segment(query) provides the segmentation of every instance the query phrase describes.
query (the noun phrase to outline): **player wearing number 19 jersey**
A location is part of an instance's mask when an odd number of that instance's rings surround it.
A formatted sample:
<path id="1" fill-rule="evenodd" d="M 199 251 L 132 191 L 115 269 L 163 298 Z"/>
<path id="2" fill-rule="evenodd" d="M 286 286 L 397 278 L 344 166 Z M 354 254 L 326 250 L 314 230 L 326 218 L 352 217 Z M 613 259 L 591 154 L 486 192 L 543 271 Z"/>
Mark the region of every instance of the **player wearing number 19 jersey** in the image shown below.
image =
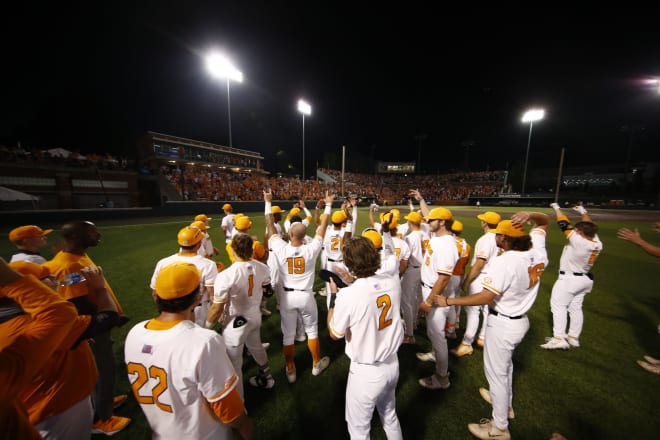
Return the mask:
<path id="1" fill-rule="evenodd" d="M 135 397 L 142 409 L 153 431 L 153 438 L 166 439 L 233 439 L 230 427 L 236 428 L 243 438 L 249 438 L 253 426 L 245 413 L 243 404 L 237 389 L 238 378 L 226 353 L 226 348 L 221 336 L 213 331 L 204 329 L 191 322 L 194 316 L 193 309 L 200 300 L 200 272 L 193 264 L 179 261 L 166 266 L 158 273 L 155 283 L 156 302 L 159 312 L 159 317 L 138 324 L 128 333 L 125 343 L 125 358 L 129 380 Z"/>
<path id="2" fill-rule="evenodd" d="M 398 278 L 383 274 L 375 275 L 380 263 L 380 257 L 370 241 L 365 236 L 348 239 L 344 248 L 345 263 L 357 279 L 351 286 L 343 289 L 336 296 L 332 293 L 328 319 L 329 334 L 334 339 L 346 338 L 345 353 L 351 360 L 346 391 L 346 403 L 345 416 L 351 438 L 368 438 L 374 406 L 378 411 L 387 439 L 402 439 L 402 434 L 395 408 L 395 391 L 399 374 L 397 351 L 402 341 L 404 332 L 400 311 L 401 287 Z M 330 291 L 336 293 L 337 286 L 332 282 Z"/>

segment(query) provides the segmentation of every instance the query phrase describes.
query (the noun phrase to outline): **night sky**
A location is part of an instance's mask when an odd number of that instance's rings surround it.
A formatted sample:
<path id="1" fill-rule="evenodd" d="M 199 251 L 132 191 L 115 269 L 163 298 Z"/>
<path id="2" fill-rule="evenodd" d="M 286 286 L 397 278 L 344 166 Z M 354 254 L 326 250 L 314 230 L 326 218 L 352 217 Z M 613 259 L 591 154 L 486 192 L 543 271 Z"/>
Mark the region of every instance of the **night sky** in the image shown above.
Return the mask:
<path id="1" fill-rule="evenodd" d="M 224 50 L 244 74 L 244 83 L 230 83 L 233 146 L 261 152 L 266 158 L 266 169 L 275 171 L 284 161 L 299 166 L 302 153 L 302 116 L 296 111 L 296 99 L 303 97 L 312 105 L 312 115 L 305 118 L 305 141 L 308 176 L 316 164 L 338 166 L 342 144 L 347 146 L 349 162 L 369 165 L 372 160 L 417 160 L 421 145 L 422 171 L 502 169 L 524 160 L 529 126 L 520 121 L 523 111 L 536 105 L 546 109 L 546 118 L 533 126 L 530 167 L 557 166 L 561 147 L 566 147 L 566 166 L 622 164 L 631 145 L 631 161 L 660 161 L 660 94 L 646 80 L 660 74 L 660 31 L 650 10 L 477 9 L 456 11 L 415 8 L 412 4 L 389 9 L 336 2 L 314 5 L 321 2 L 139 2 L 71 6 L 51 5 L 6 13 L 3 33 L 0 144 L 42 148 L 59 147 L 134 156 L 136 137 L 148 130 L 228 145 L 226 84 L 213 79 L 205 70 L 204 55 L 212 48 Z"/>

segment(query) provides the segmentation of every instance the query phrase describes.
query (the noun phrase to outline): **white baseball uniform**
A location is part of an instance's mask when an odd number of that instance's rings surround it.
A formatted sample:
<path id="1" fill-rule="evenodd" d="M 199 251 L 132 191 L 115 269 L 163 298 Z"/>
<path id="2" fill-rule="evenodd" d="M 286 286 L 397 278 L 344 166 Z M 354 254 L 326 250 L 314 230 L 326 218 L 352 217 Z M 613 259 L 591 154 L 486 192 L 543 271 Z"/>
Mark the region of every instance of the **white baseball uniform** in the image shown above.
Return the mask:
<path id="1" fill-rule="evenodd" d="M 330 225 L 327 229 L 323 242 L 323 248 L 321 254 L 321 268 L 327 269 L 337 273 L 337 267 L 342 269 L 348 271 L 343 261 L 343 245 L 344 235 L 346 231 L 345 228 L 335 229 L 334 225 Z M 326 292 L 330 292 L 330 288 L 329 283 L 325 282 Z M 330 301 L 330 295 L 326 295 L 326 301 L 328 308 Z"/>
<path id="2" fill-rule="evenodd" d="M 582 310 L 582 306 L 585 296 L 593 289 L 593 277 L 590 272 L 603 247 L 602 243 L 597 234 L 591 239 L 581 235 L 573 229 L 565 231 L 568 242 L 563 249 L 560 261 L 560 269 L 558 278 L 553 286 L 550 303 L 553 316 L 553 336 L 559 338 L 566 338 L 567 318 L 567 312 L 570 316 L 570 325 L 567 335 L 577 339 L 581 334 L 584 319 Z"/>
<path id="3" fill-rule="evenodd" d="M 409 247 L 411 252 L 408 262 L 408 267 L 401 278 L 402 294 L 402 313 L 405 325 L 406 335 L 411 336 L 416 325 L 419 305 L 421 301 L 421 266 L 424 262 L 424 249 L 429 240 L 429 236 L 421 230 L 414 230 L 405 236 L 405 240 Z"/>
<path id="4" fill-rule="evenodd" d="M 218 420 L 209 407 L 209 403 L 220 401 L 230 394 L 238 384 L 238 378 L 227 355 L 222 337 L 213 331 L 204 329 L 187 320 L 170 323 L 151 320 L 139 323 L 130 330 L 125 341 L 125 361 L 127 365 L 128 376 L 133 392 L 145 415 L 153 432 L 153 438 L 178 440 L 186 438 L 205 439 L 233 439 L 230 427 Z"/>
<path id="5" fill-rule="evenodd" d="M 426 250 L 425 260 L 421 271 L 422 293 L 424 301 L 428 298 L 432 289 L 440 275 L 450 277 L 450 282 L 440 294 L 445 294 L 451 290 L 451 277 L 459 257 L 457 250 L 455 237 L 450 234 L 432 237 Z M 436 361 L 436 375 L 444 377 L 448 372 L 448 354 L 447 341 L 445 335 L 445 327 L 449 310 L 445 307 L 439 308 L 434 305 L 426 316 L 427 334 L 431 342 Z"/>
<path id="6" fill-rule="evenodd" d="M 228 309 L 226 309 L 222 335 L 226 346 L 228 355 L 239 378 L 238 391 L 244 400 L 242 368 L 244 346 L 246 346 L 259 366 L 264 366 L 269 362 L 266 352 L 261 343 L 260 333 L 262 317 L 260 307 L 263 294 L 262 287 L 270 284 L 270 272 L 268 267 L 264 264 L 255 260 L 243 261 L 237 261 L 218 274 L 215 281 L 213 304 L 224 304 L 229 303 Z"/>
<path id="7" fill-rule="evenodd" d="M 151 289 L 155 291 L 155 284 L 157 276 L 161 269 L 174 262 L 181 261 L 193 264 L 201 271 L 200 290 L 202 294 L 201 304 L 194 309 L 195 321 L 199 326 L 204 326 L 211 303 L 210 296 L 213 291 L 213 287 L 217 274 L 217 266 L 215 262 L 196 253 L 181 252 L 162 259 L 157 263 L 150 282 Z"/>
<path id="8" fill-rule="evenodd" d="M 468 295 L 481 292 L 482 288 L 482 282 L 490 270 L 490 263 L 501 251 L 498 247 L 495 240 L 496 235 L 490 231 L 485 233 L 477 240 L 474 250 L 474 254 L 471 265 L 474 265 L 478 259 L 484 260 L 485 264 L 480 273 L 472 282 L 469 287 Z M 462 343 L 470 346 L 472 344 L 479 328 L 479 318 L 480 312 L 483 316 L 483 321 L 479 337 L 483 339 L 485 331 L 488 312 L 487 306 L 465 306 L 467 321 L 466 327 Z"/>
<path id="9" fill-rule="evenodd" d="M 386 275 L 376 275 L 371 277 L 358 279 L 350 286 L 340 290 L 337 295 L 333 316 L 328 330 L 337 338 L 346 337 L 345 353 L 351 360 L 346 392 L 346 403 L 345 416 L 352 439 L 368 439 L 374 407 L 377 409 L 385 432 L 388 439 L 402 439 L 402 434 L 395 408 L 395 390 L 399 375 L 399 366 L 397 352 L 403 337 L 403 327 L 400 312 L 401 287 L 397 279 Z"/>
<path id="10" fill-rule="evenodd" d="M 496 426 L 501 429 L 508 429 L 508 411 L 512 404 L 513 364 L 512 360 L 513 352 L 523 339 L 529 328 L 529 322 L 526 314 L 533 305 L 537 296 L 540 284 L 540 278 L 548 263 L 545 241 L 545 230 L 535 227 L 530 233 L 533 245 L 529 251 L 516 251 L 510 250 L 492 259 L 487 275 L 483 278 L 482 289 L 486 289 L 497 295 L 491 303 L 491 307 L 486 327 L 484 353 L 484 369 L 489 385 L 489 390 L 493 408 L 492 416 Z"/>
<path id="11" fill-rule="evenodd" d="M 210 257 L 213 255 L 214 251 L 212 241 L 208 232 L 204 232 L 204 236 L 202 239 L 202 244 L 199 248 L 198 250 L 198 254 L 204 257 Z"/>
<path id="12" fill-rule="evenodd" d="M 377 270 L 376 274 L 385 274 L 399 279 L 399 263 L 396 257 L 394 243 L 391 235 L 388 231 L 387 233 L 382 233 L 382 249 L 380 250 L 381 262 L 380 268 Z"/>
<path id="13" fill-rule="evenodd" d="M 221 226 L 223 229 L 226 243 L 230 242 L 232 237 L 232 233 L 234 229 L 234 220 L 235 214 L 231 213 L 223 217 L 221 222 Z"/>

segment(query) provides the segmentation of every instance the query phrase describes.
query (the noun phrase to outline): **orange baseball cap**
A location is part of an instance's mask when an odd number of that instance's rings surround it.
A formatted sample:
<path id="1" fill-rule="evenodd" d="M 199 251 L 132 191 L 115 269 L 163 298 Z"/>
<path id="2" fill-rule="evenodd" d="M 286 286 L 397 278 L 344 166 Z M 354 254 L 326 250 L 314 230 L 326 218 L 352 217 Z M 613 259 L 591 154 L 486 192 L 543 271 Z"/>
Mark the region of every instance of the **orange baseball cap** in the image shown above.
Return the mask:
<path id="1" fill-rule="evenodd" d="M 43 230 L 39 227 L 34 225 L 27 225 L 25 226 L 21 226 L 14 229 L 9 233 L 9 241 L 16 242 L 27 238 L 40 237 L 45 236 L 53 232 L 53 229 L 49 229 Z"/>
<path id="2" fill-rule="evenodd" d="M 405 219 L 416 223 L 421 223 L 422 221 L 422 215 L 417 212 L 413 211 L 404 217 Z"/>
<path id="3" fill-rule="evenodd" d="M 251 227 L 252 223 L 249 218 L 250 217 L 244 216 L 242 216 L 236 219 L 235 220 L 235 225 L 236 229 L 241 230 L 245 230 Z"/>
<path id="4" fill-rule="evenodd" d="M 501 216 L 498 214 L 494 212 L 489 211 L 482 214 L 477 215 L 477 218 L 487 223 L 488 224 L 498 224 L 501 220 Z"/>
<path id="5" fill-rule="evenodd" d="M 425 218 L 427 221 L 432 220 L 451 220 L 452 218 L 452 214 L 450 210 L 445 208 L 439 207 L 431 210 L 427 216 Z"/>
<path id="6" fill-rule="evenodd" d="M 204 233 L 200 229 L 189 226 L 186 226 L 179 231 L 177 235 L 177 241 L 180 246 L 193 246 L 202 240 Z"/>
<path id="7" fill-rule="evenodd" d="M 196 228 L 201 230 L 204 231 L 211 228 L 203 221 L 195 221 L 190 224 L 191 229 L 192 228 Z"/>
<path id="8" fill-rule="evenodd" d="M 35 263 L 27 261 L 16 261 L 8 264 L 10 267 L 24 275 L 33 274 L 36 278 L 41 279 L 48 277 L 50 275 L 50 271 L 48 267 Z"/>
<path id="9" fill-rule="evenodd" d="M 280 208 L 281 207 L 276 205 L 271 207 L 271 213 L 274 214 L 279 213 L 283 213 L 284 211 Z"/>
<path id="10" fill-rule="evenodd" d="M 211 220 L 213 219 L 209 217 L 204 214 L 200 214 L 196 216 L 195 215 L 194 221 L 201 221 L 206 222 Z"/>
<path id="11" fill-rule="evenodd" d="M 333 223 L 337 224 L 342 223 L 347 219 L 346 212 L 342 210 L 339 210 L 332 213 L 331 219 L 332 223 Z"/>
<path id="12" fill-rule="evenodd" d="M 175 262 L 160 269 L 155 282 L 155 289 L 157 296 L 162 299 L 169 300 L 180 298 L 190 294 L 199 287 L 201 277 L 200 272 L 194 264 L 183 262 Z"/>
<path id="13" fill-rule="evenodd" d="M 451 230 L 456 233 L 461 233 L 463 230 L 463 223 L 458 220 L 454 220 L 452 224 Z"/>
<path id="14" fill-rule="evenodd" d="M 299 208 L 292 208 L 289 214 L 290 218 L 292 216 L 299 215 L 301 211 Z"/>
<path id="15" fill-rule="evenodd" d="M 507 236 L 516 238 L 526 235 L 526 232 L 522 224 L 518 223 L 515 223 L 510 220 L 504 220 L 499 222 L 496 228 L 492 232 L 496 234 L 506 235 Z"/>
<path id="16" fill-rule="evenodd" d="M 382 237 L 377 231 L 373 229 L 370 229 L 363 232 L 362 236 L 368 239 L 372 242 L 374 246 L 377 250 L 382 248 Z"/>
<path id="17" fill-rule="evenodd" d="M 260 241 L 256 240 L 253 243 L 253 253 L 252 258 L 261 261 L 263 258 L 265 254 L 265 250 L 264 246 Z"/>
<path id="18" fill-rule="evenodd" d="M 232 205 L 227 203 L 225 203 L 222 207 L 223 210 L 227 210 L 231 211 L 232 209 Z"/>

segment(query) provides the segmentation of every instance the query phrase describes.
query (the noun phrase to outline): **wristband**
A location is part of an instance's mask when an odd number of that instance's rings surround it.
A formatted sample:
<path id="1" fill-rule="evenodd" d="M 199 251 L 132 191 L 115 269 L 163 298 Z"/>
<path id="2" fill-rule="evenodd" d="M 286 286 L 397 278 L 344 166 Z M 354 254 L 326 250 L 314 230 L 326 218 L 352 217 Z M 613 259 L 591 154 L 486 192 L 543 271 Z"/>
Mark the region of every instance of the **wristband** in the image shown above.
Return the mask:
<path id="1" fill-rule="evenodd" d="M 327 216 L 331 215 L 331 204 L 327 203 L 326 203 L 324 211 L 324 214 L 329 215 Z"/>
<path id="2" fill-rule="evenodd" d="M 264 210 L 265 215 L 271 214 L 272 212 L 272 202 L 270 201 L 266 201 L 265 204 L 265 212 Z"/>
<path id="3" fill-rule="evenodd" d="M 353 222 L 351 220 L 347 220 L 346 223 L 346 231 L 352 233 L 353 231 Z"/>

